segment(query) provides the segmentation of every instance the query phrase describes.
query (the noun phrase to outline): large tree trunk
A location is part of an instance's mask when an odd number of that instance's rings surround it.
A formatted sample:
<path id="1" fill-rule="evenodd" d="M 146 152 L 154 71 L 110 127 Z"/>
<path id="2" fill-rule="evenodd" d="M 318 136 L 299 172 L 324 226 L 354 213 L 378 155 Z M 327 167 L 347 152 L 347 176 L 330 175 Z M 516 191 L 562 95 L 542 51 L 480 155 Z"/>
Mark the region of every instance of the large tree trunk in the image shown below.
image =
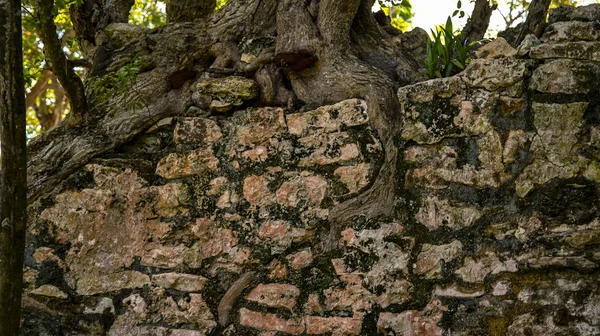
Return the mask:
<path id="1" fill-rule="evenodd" d="M 7 336 L 15 336 L 19 334 L 23 265 L 26 227 L 26 177 L 25 98 L 23 72 L 21 13 L 21 0 L 0 1 L 0 117 L 1 123 L 0 134 L 2 163 L 0 181 L 1 185 L 0 194 L 0 335 Z"/>

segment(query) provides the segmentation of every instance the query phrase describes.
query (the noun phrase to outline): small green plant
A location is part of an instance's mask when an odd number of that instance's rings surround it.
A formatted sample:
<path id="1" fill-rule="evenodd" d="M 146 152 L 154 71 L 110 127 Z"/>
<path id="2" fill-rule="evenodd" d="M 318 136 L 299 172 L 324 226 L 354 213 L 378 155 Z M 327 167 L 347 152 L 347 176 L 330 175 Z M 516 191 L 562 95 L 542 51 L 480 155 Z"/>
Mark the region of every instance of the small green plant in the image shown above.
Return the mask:
<path id="1" fill-rule="evenodd" d="M 96 99 L 100 101 L 110 99 L 110 98 L 121 94 L 135 84 L 136 76 L 140 72 L 142 61 L 135 57 L 134 59 L 114 71 L 107 73 L 101 77 L 92 78 L 88 78 L 87 88 L 90 88 Z"/>
<path id="2" fill-rule="evenodd" d="M 460 33 L 454 31 L 451 17 L 449 16 L 445 25 L 438 26 L 434 31 L 432 28 L 432 34 L 433 40 L 427 40 L 426 59 L 420 61 L 425 68 L 430 78 L 440 78 L 450 76 L 464 69 L 469 63 L 468 53 L 472 45 L 466 41 L 463 42 L 460 37 Z"/>

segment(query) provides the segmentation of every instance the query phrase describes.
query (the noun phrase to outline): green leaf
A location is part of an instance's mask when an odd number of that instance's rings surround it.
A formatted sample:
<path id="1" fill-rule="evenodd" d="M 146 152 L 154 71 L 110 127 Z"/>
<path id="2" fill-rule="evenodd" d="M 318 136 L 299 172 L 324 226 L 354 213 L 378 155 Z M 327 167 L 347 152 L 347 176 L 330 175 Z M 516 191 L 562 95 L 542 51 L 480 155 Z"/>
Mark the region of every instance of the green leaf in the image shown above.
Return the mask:
<path id="1" fill-rule="evenodd" d="M 452 59 L 452 64 L 453 64 L 457 67 L 462 70 L 466 67 L 457 60 L 455 58 L 453 61 Z"/>

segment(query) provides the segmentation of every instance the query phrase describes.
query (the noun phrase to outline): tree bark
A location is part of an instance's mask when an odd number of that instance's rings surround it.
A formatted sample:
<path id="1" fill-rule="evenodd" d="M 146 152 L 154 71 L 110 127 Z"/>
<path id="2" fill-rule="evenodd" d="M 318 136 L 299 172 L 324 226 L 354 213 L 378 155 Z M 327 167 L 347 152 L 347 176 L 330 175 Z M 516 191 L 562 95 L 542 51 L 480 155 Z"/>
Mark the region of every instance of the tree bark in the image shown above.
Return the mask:
<path id="1" fill-rule="evenodd" d="M 167 22 L 171 23 L 182 22 L 191 22 L 199 20 L 203 20 L 213 12 L 216 7 L 216 0 L 167 0 L 166 4 Z"/>
<path id="2" fill-rule="evenodd" d="M 497 8 L 497 4 L 490 5 L 488 0 L 476 0 L 473 11 L 461 33 L 461 41 L 469 43 L 483 39 L 484 36 L 487 31 L 493 11 Z"/>
<path id="3" fill-rule="evenodd" d="M 527 18 L 515 42 L 514 41 L 514 46 L 519 46 L 528 34 L 533 34 L 537 37 L 540 37 L 544 29 L 546 24 L 546 20 L 548 12 L 551 2 L 551 0 L 533 0 L 529 6 Z"/>
<path id="4" fill-rule="evenodd" d="M 277 31 L 279 32 L 276 43 L 276 49 L 275 62 L 277 64 L 289 67 L 295 70 L 300 70 L 312 66 L 317 60 L 317 51 L 319 41 L 317 37 L 318 32 L 317 28 L 314 24 L 312 17 L 305 5 L 295 0 L 284 0 L 279 2 L 277 18 Z"/>
<path id="5" fill-rule="evenodd" d="M 17 336 L 19 332 L 22 289 L 22 282 L 24 251 L 26 231 L 26 188 L 27 184 L 26 175 L 26 143 L 25 130 L 26 126 L 22 47 L 21 6 L 21 0 L 1 0 L 0 5 L 0 131 L 2 167 L 0 177 L 0 335 L 7 336 Z"/>

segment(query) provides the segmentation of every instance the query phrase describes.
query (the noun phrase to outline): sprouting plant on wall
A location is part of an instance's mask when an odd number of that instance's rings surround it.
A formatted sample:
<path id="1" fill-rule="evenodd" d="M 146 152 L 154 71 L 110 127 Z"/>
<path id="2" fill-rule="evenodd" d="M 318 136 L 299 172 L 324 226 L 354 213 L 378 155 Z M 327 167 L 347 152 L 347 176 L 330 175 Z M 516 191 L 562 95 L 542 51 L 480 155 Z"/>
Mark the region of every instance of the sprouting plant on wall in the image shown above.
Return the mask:
<path id="1" fill-rule="evenodd" d="M 457 73 L 465 68 L 469 62 L 468 53 L 472 45 L 469 41 L 463 41 L 460 36 L 460 33 L 454 31 L 452 20 L 449 15 L 445 25 L 439 25 L 436 29 L 432 29 L 432 40 L 427 41 L 426 59 L 420 61 L 425 68 L 430 78 L 438 78 L 447 77 Z"/>

